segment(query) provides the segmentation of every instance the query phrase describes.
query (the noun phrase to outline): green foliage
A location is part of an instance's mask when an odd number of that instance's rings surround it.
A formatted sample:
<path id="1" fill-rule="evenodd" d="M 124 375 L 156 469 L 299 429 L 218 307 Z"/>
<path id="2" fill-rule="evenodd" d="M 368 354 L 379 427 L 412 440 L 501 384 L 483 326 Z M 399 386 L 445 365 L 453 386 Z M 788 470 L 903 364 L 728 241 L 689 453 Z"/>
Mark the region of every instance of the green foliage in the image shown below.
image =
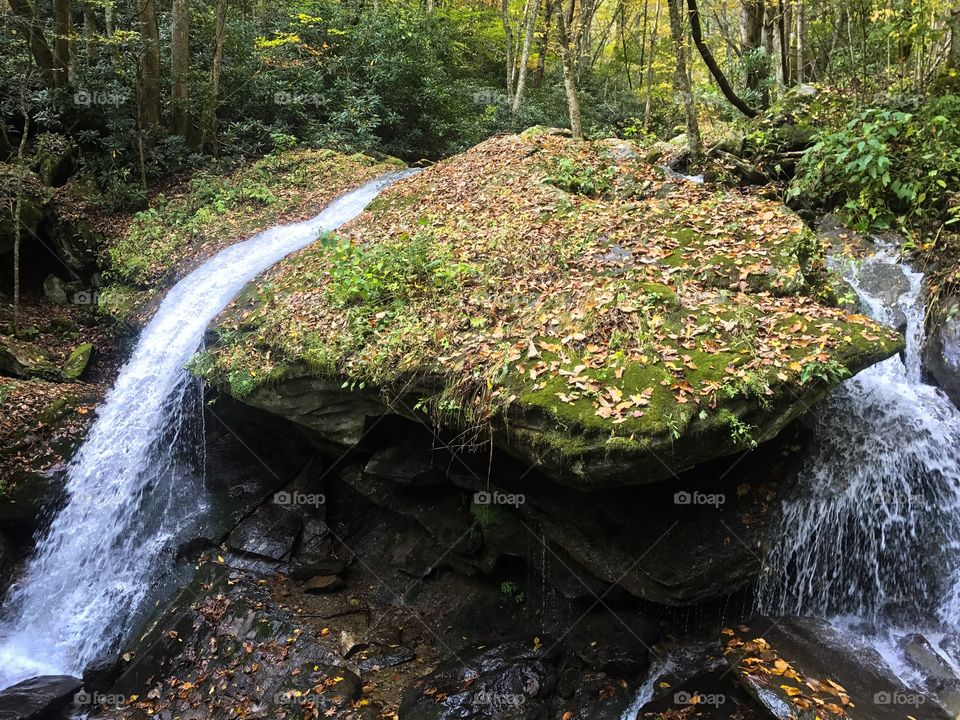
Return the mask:
<path id="1" fill-rule="evenodd" d="M 596 167 L 589 165 L 581 165 L 568 158 L 559 158 L 555 164 L 551 173 L 546 180 L 551 184 L 567 192 L 593 197 L 597 197 L 611 190 L 613 178 L 616 173 L 615 167 Z"/>
<path id="2" fill-rule="evenodd" d="M 500 589 L 502 594 L 511 599 L 518 604 L 522 604 L 525 599 L 525 595 L 517 584 L 511 581 L 504 581 L 501 585 Z"/>
<path id="3" fill-rule="evenodd" d="M 329 251 L 331 283 L 330 290 L 332 301 L 340 307 L 360 306 L 380 307 L 423 294 L 451 292 L 457 288 L 462 277 L 473 272 L 469 265 L 456 262 L 442 243 L 435 242 L 428 233 L 423 232 L 396 242 L 385 242 L 367 246 L 356 246 L 336 235 L 328 234 L 321 237 L 320 242 Z"/>
<path id="4" fill-rule="evenodd" d="M 849 377 L 850 373 L 843 365 L 833 360 L 819 361 L 821 360 L 814 360 L 804 366 L 801 375 L 800 381 L 803 386 L 813 381 L 818 381 L 830 385 L 834 385 Z"/>
<path id="5" fill-rule="evenodd" d="M 883 108 L 870 108 L 859 114 L 840 129 L 824 131 L 817 136 L 815 144 L 806 152 L 790 190 L 791 197 L 802 196 L 811 201 L 838 207 L 843 219 L 858 229 L 883 228 L 935 219 L 947 211 L 953 188 L 960 179 L 960 98 L 952 95 L 931 100 L 913 112 Z"/>

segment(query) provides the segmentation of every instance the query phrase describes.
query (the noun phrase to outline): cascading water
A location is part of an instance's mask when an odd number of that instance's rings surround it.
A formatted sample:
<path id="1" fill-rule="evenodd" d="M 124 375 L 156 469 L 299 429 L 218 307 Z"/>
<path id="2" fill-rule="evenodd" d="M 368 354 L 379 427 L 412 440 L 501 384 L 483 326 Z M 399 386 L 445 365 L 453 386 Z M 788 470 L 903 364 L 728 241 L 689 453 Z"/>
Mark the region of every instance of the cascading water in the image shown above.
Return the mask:
<path id="1" fill-rule="evenodd" d="M 817 450 L 807 464 L 800 483 L 784 506 L 780 522 L 771 535 L 771 546 L 758 594 L 758 609 L 768 614 L 796 614 L 826 617 L 852 616 L 876 629 L 906 625 L 960 629 L 960 413 L 940 390 L 922 382 L 921 352 L 924 336 L 924 308 L 920 274 L 897 262 L 894 251 L 885 247 L 858 266 L 851 265 L 845 274 L 871 315 L 884 323 L 906 326 L 906 347 L 903 357 L 893 357 L 866 370 L 846 382 L 810 414 L 815 424 Z M 864 280 L 880 274 L 888 279 L 872 285 Z"/>
<path id="2" fill-rule="evenodd" d="M 79 673 L 98 654 L 117 645 L 127 634 L 132 617 L 151 592 L 151 580 L 161 572 L 171 546 L 203 521 L 206 502 L 202 469 L 201 392 L 184 366 L 200 345 L 207 326 L 248 281 L 290 253 L 313 243 L 320 232 L 331 230 L 355 217 L 388 185 L 412 171 L 399 171 L 379 178 L 338 199 L 314 219 L 298 224 L 273 228 L 222 251 L 173 287 L 142 334 L 132 355 L 120 373 L 84 443 L 68 468 L 65 504 L 42 537 L 22 579 L 10 589 L 0 628 L 0 688 L 39 674 Z"/>

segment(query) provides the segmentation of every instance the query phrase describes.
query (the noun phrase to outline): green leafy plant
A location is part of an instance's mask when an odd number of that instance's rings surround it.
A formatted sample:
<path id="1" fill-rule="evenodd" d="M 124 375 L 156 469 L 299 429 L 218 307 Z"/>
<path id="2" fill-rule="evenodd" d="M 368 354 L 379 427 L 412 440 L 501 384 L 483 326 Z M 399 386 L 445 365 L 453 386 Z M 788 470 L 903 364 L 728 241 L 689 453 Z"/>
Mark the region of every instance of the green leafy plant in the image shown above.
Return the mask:
<path id="1" fill-rule="evenodd" d="M 833 360 L 821 361 L 817 359 L 805 365 L 802 371 L 800 381 L 803 386 L 812 381 L 819 381 L 828 384 L 836 384 L 849 377 L 850 373 L 845 366 Z"/>
<path id="2" fill-rule="evenodd" d="M 581 165 L 568 158 L 560 158 L 556 163 L 547 178 L 547 182 L 567 192 L 584 195 L 590 197 L 596 197 L 610 191 L 612 187 L 612 180 L 616 172 L 614 167 L 604 167 L 598 168 L 587 165 Z"/>
<path id="3" fill-rule="evenodd" d="M 960 179 L 960 97 L 946 96 L 932 100 L 914 112 L 877 108 L 866 109 L 840 129 L 820 133 L 799 164 L 797 174 L 788 192 L 789 197 L 802 196 L 817 204 L 836 207 L 846 222 L 861 230 L 890 228 L 896 225 L 907 225 L 945 212 L 949 205 L 951 190 Z"/>
<path id="4" fill-rule="evenodd" d="M 506 581 L 501 584 L 500 589 L 501 593 L 511 599 L 518 604 L 522 604 L 525 599 L 525 595 L 517 584 L 511 581 Z"/>

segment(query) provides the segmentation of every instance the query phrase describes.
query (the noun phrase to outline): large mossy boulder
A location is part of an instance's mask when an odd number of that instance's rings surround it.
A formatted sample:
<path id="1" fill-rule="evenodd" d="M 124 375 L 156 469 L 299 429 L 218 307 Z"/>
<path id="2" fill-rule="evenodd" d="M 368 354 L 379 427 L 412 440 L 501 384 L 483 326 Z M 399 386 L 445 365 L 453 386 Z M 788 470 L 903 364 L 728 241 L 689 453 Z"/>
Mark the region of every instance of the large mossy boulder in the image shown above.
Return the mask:
<path id="1" fill-rule="evenodd" d="M 578 142 L 547 131 L 493 139 L 388 188 L 360 218 L 281 264 L 250 286 L 217 323 L 218 344 L 195 362 L 196 369 L 247 403 L 291 419 L 327 442 L 348 448 L 362 435 L 371 417 L 387 414 L 430 417 L 437 426 L 490 427 L 496 444 L 562 483 L 582 489 L 647 483 L 768 440 L 846 377 L 901 350 L 903 340 L 895 331 L 833 306 L 819 242 L 794 214 L 778 203 L 669 178 L 618 142 Z"/>

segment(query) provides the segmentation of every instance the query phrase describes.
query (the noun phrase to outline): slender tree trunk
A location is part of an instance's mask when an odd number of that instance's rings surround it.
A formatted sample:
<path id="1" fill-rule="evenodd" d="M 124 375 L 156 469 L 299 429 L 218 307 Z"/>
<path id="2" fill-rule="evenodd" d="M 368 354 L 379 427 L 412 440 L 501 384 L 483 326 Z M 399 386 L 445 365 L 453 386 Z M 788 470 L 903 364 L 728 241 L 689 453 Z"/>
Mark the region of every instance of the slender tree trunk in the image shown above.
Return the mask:
<path id="1" fill-rule="evenodd" d="M 171 79 L 172 129 L 182 137 L 186 138 L 188 131 L 188 103 L 189 43 L 190 34 L 189 29 L 190 15 L 189 0 L 173 0 L 171 22 Z"/>
<path id="2" fill-rule="evenodd" d="M 562 6 L 557 13 L 558 34 L 561 48 L 561 55 L 563 70 L 563 78 L 572 135 L 576 139 L 582 139 L 582 124 L 576 77 L 576 61 L 568 30 L 568 22 Z M 572 5 L 575 0 L 571 0 L 571 11 Z"/>
<path id="3" fill-rule="evenodd" d="M 109 38 L 113 36 L 115 28 L 114 25 L 114 9 L 113 0 L 106 0 L 104 4 L 105 35 Z"/>
<path id="4" fill-rule="evenodd" d="M 54 47 L 53 51 L 54 71 L 54 78 L 57 86 L 63 88 L 68 87 L 70 81 L 71 57 L 72 50 L 71 46 L 73 30 L 71 5 L 70 0 L 54 0 Z"/>
<path id="5" fill-rule="evenodd" d="M 649 128 L 652 105 L 652 89 L 654 74 L 653 66 L 655 54 L 659 25 L 659 21 L 661 5 L 661 0 L 657 1 L 652 32 L 650 38 L 649 50 L 647 59 L 645 83 L 645 101 L 644 120 L 643 127 L 646 132 Z"/>
<path id="6" fill-rule="evenodd" d="M 97 56 L 97 47 L 95 38 L 97 31 L 96 14 L 94 4 L 88 0 L 84 0 L 83 5 L 84 33 L 84 38 L 86 46 L 86 54 L 88 63 L 92 65 L 96 62 Z"/>
<path id="7" fill-rule="evenodd" d="M 683 0 L 667 0 L 671 33 L 675 54 L 675 66 L 674 81 L 676 91 L 681 95 L 685 111 L 687 130 L 687 138 L 693 164 L 697 165 L 702 161 L 703 155 L 702 145 L 690 79 L 687 70 L 685 41 L 681 19 L 680 4 Z"/>
<path id="8" fill-rule="evenodd" d="M 805 79 L 805 45 L 806 23 L 803 2 L 796 2 L 795 10 L 796 16 L 796 82 L 801 85 Z"/>
<path id="9" fill-rule="evenodd" d="M 159 36 L 155 0 L 138 0 L 138 14 L 141 25 L 141 33 L 144 46 L 141 58 L 141 67 L 140 90 L 143 122 L 146 129 L 158 125 L 160 121 L 161 111 L 160 80 L 160 57 Z"/>
<path id="10" fill-rule="evenodd" d="M 764 0 L 740 0 L 739 29 L 741 52 L 745 55 L 752 53 L 761 47 L 764 13 Z M 751 62 L 746 62 L 745 81 L 746 87 L 752 90 L 760 90 L 761 74 L 756 66 Z"/>
<path id="11" fill-rule="evenodd" d="M 205 145 L 208 137 L 211 141 L 215 155 L 218 150 L 216 130 L 216 112 L 218 101 L 226 27 L 226 23 L 228 0 L 216 0 L 216 20 L 210 86 L 202 125 L 201 146 Z"/>
<path id="12" fill-rule="evenodd" d="M 695 44 L 700 54 L 720 89 L 729 102 L 748 117 L 754 117 L 759 113 L 737 95 L 723 73 L 703 39 L 698 8 L 695 0 L 687 0 L 688 12 L 692 36 Z M 671 16 L 671 27 L 673 30 L 673 21 Z M 676 0 L 677 3 L 683 0 Z"/>
<path id="13" fill-rule="evenodd" d="M 41 26 L 35 14 L 35 10 L 30 0 L 9 0 L 9 4 L 12 11 L 20 20 L 29 39 L 30 50 L 39 71 L 45 87 L 52 90 L 55 86 L 54 58 Z"/>
<path id="14" fill-rule="evenodd" d="M 30 72 L 28 68 L 21 84 L 20 109 L 23 119 L 23 130 L 18 147 L 16 171 L 17 181 L 17 187 L 13 218 L 14 241 L 13 246 L 13 303 L 12 330 L 15 337 L 19 334 L 21 283 L 21 266 L 20 259 L 22 234 L 21 221 L 25 180 L 27 171 L 25 159 L 27 143 L 30 131 L 30 116 L 27 92 L 29 85 Z"/>
<path id="15" fill-rule="evenodd" d="M 546 58 L 549 48 L 549 39 L 552 16 L 555 6 L 559 0 L 545 0 L 544 7 L 544 20 L 543 29 L 538 41 L 538 53 L 537 64 L 533 79 L 533 83 L 534 87 L 540 87 L 544 78 L 545 70 Z"/>
<path id="16" fill-rule="evenodd" d="M 948 69 L 960 69 L 960 8 L 950 11 L 947 19 L 947 23 L 950 34 L 949 49 L 946 63 Z"/>
<path id="17" fill-rule="evenodd" d="M 501 20 L 505 36 L 506 55 L 505 60 L 505 74 L 507 98 L 507 102 L 512 108 L 513 102 L 513 81 L 515 64 L 514 53 L 514 42 L 512 29 L 509 12 L 509 0 L 502 0 L 500 10 Z"/>
<path id="18" fill-rule="evenodd" d="M 520 110 L 528 72 L 528 67 L 536 21 L 538 17 L 540 0 L 531 0 L 526 21 L 525 35 L 521 53 L 516 90 L 513 100 L 512 113 L 515 119 Z"/>

